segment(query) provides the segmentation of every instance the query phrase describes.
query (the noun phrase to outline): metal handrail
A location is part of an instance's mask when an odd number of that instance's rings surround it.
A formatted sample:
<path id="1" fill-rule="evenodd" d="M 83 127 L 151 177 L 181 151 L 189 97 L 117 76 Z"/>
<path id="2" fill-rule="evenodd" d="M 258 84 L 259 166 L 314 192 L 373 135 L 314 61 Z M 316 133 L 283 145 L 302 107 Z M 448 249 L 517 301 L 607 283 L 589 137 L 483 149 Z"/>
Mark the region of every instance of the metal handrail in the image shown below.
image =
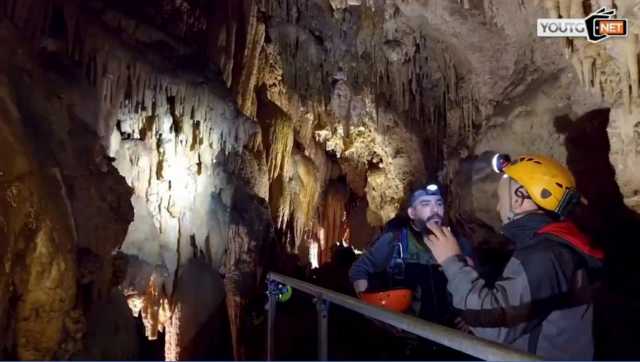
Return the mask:
<path id="1" fill-rule="evenodd" d="M 333 303 L 369 317 L 383 322 L 419 336 L 436 342 L 451 348 L 484 360 L 503 361 L 521 360 L 526 361 L 542 360 L 538 356 L 518 351 L 501 344 L 483 339 L 460 331 L 404 314 L 395 313 L 363 302 L 355 298 L 333 291 L 293 278 L 272 272 L 267 275 L 267 280 L 278 282 L 306 293 L 315 297 L 318 308 L 319 350 L 320 360 L 327 360 L 327 323 L 328 303 Z M 275 318 L 276 297 L 269 293 L 268 314 L 267 359 L 272 361 L 274 348 L 273 329 Z"/>

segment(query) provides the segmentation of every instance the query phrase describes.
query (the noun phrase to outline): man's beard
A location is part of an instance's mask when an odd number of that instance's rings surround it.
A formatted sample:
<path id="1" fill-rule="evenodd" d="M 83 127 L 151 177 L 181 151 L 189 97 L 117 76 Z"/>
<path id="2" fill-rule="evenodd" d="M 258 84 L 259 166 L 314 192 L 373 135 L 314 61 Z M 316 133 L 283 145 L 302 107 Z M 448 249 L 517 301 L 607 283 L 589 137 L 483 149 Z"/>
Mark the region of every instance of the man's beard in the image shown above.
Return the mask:
<path id="1" fill-rule="evenodd" d="M 442 225 L 443 218 L 441 215 L 435 214 L 424 220 L 414 220 L 413 222 L 414 226 L 421 234 L 426 235 L 430 235 L 434 233 L 428 228 L 427 224 L 437 221 L 437 225 L 440 226 Z"/>

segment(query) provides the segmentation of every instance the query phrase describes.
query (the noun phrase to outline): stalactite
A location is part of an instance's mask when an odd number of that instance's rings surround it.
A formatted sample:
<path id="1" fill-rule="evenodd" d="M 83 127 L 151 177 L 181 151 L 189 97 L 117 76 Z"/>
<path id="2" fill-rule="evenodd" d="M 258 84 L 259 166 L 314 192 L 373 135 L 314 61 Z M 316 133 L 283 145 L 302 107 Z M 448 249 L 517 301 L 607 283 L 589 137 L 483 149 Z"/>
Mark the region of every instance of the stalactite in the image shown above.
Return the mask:
<path id="1" fill-rule="evenodd" d="M 146 336 L 151 340 L 157 339 L 158 330 L 163 329 L 164 324 L 160 323 L 160 309 L 162 300 L 162 296 L 160 295 L 158 275 L 153 274 L 149 282 L 148 288 L 142 300 L 142 309 L 141 311 L 145 329 Z"/>
<path id="2" fill-rule="evenodd" d="M 547 9 L 550 18 L 558 18 L 560 14 L 559 9 L 559 4 L 558 0 L 542 0 L 544 1 L 544 5 Z M 570 1 L 568 0 L 562 0 L 565 1 Z"/>
<path id="3" fill-rule="evenodd" d="M 223 124 L 215 117 L 216 112 L 211 109 L 213 91 L 209 86 L 190 81 L 190 77 L 178 74 L 167 75 L 154 73 L 148 65 L 134 52 L 115 45 L 120 43 L 109 31 L 101 28 L 98 21 L 90 16 L 81 15 L 75 2 L 65 2 L 62 7 L 64 16 L 66 33 L 66 48 L 72 58 L 80 61 L 88 82 L 94 84 L 101 98 L 98 131 L 104 139 L 111 135 L 117 117 L 136 119 L 138 124 L 143 124 L 146 117 L 168 113 L 166 96 L 174 96 L 178 99 L 177 106 L 179 115 L 186 120 L 199 121 L 206 125 L 207 130 L 216 130 L 210 135 L 217 139 L 213 145 L 228 151 L 235 141 L 246 142 L 251 132 L 245 125 Z M 37 33 L 47 28 L 51 13 L 52 2 L 48 1 L 43 5 L 27 0 L 15 2 L 15 10 L 10 16 L 16 23 L 30 33 Z M 133 21 L 114 13 L 110 13 L 119 29 Z M 256 53 L 261 46 L 260 24 L 256 25 Z M 254 76 L 247 78 L 247 84 L 252 84 Z M 29 21 L 25 20 L 30 12 Z M 34 7 L 39 11 L 33 11 Z"/>
<path id="4" fill-rule="evenodd" d="M 593 69 L 593 62 L 594 62 L 593 58 L 589 57 L 583 59 L 583 67 L 582 65 L 583 72 L 583 76 L 582 78 L 584 82 L 585 88 L 585 89 L 589 90 L 593 85 L 592 81 Z"/>
<path id="5" fill-rule="evenodd" d="M 570 18 L 571 16 L 572 7 L 573 1 L 571 0 L 559 0 L 559 13 L 562 18 Z"/>
<path id="6" fill-rule="evenodd" d="M 141 317 L 145 328 L 145 334 L 149 340 L 156 340 L 158 331 L 165 331 L 165 327 L 171 319 L 171 309 L 168 301 L 161 293 L 158 289 L 159 281 L 157 276 L 154 272 L 155 277 L 150 280 L 147 289 L 141 294 L 130 294 L 126 296 L 128 305 L 134 317 Z"/>
<path id="7" fill-rule="evenodd" d="M 38 1 L 30 0 L 15 0 L 10 7 L 10 9 L 13 9 L 12 18 L 19 27 L 24 28 L 32 24 L 28 24 L 29 21 L 35 21 L 39 20 L 28 16 L 33 11 L 33 5 Z M 30 32 L 34 29 L 32 28 L 25 29 Z"/>
<path id="8" fill-rule="evenodd" d="M 293 194 L 288 185 L 283 186 L 284 192 L 281 197 L 280 203 L 280 207 L 278 208 L 278 212 L 277 225 L 282 229 L 286 228 L 290 218 L 291 214 L 293 200 L 292 199 Z"/>
<path id="9" fill-rule="evenodd" d="M 296 172 L 295 187 L 295 195 L 293 201 L 294 223 L 295 251 L 302 241 L 304 232 L 310 228 L 317 205 L 320 185 L 321 181 L 318 176 L 319 172 L 311 160 L 300 154 L 296 153 L 293 160 Z"/>
<path id="10" fill-rule="evenodd" d="M 625 41 L 624 47 L 625 53 L 626 64 L 628 68 L 629 73 L 632 92 L 631 96 L 635 99 L 638 98 L 639 92 L 638 93 L 639 81 L 640 81 L 638 73 L 638 38 L 637 34 L 631 33 Z"/>
<path id="11" fill-rule="evenodd" d="M 307 142 L 304 149 L 304 155 L 313 161 L 317 170 L 317 177 L 321 190 L 332 175 L 332 171 L 334 170 L 334 165 L 330 159 L 329 159 L 325 150 L 319 143 L 315 141 L 312 131 L 310 137 L 310 138 Z"/>
<path id="12" fill-rule="evenodd" d="M 271 131 L 270 138 L 270 146 L 268 160 L 268 171 L 270 181 L 273 181 L 279 174 L 288 175 L 289 171 L 287 169 L 292 150 L 294 138 L 293 122 L 285 116 L 281 114 L 274 120 Z"/>
<path id="13" fill-rule="evenodd" d="M 324 197 L 323 216 L 323 226 L 324 230 L 325 244 L 320 253 L 320 263 L 323 264 L 330 260 L 332 248 L 336 243 L 342 240 L 342 233 L 346 209 L 346 204 L 348 197 L 348 188 L 343 183 L 337 182 L 333 182 L 327 186 Z"/>
<path id="14" fill-rule="evenodd" d="M 71 56 L 75 48 L 74 37 L 76 33 L 76 28 L 78 16 L 78 11 L 72 2 L 71 4 L 67 3 L 63 8 L 64 15 L 66 28 L 67 43 L 67 47 L 68 55 Z"/>
<path id="15" fill-rule="evenodd" d="M 426 60 L 430 45 L 425 34 L 421 33 L 405 40 L 403 36 L 407 29 L 385 31 L 382 25 L 385 21 L 385 16 L 394 17 L 393 7 L 380 4 L 374 6 L 372 1 L 371 6 L 364 7 L 358 24 L 350 23 L 355 20 L 340 16 L 338 28 L 354 25 L 360 29 L 355 44 L 359 53 L 367 55 L 367 66 L 353 67 L 341 64 L 345 55 L 344 50 L 336 47 L 318 48 L 313 41 L 309 41 L 308 34 L 297 30 L 295 26 L 279 28 L 275 36 L 281 54 L 283 74 L 282 78 L 292 85 L 291 94 L 300 95 L 304 102 L 309 98 L 314 99 L 319 94 L 326 94 L 327 82 L 336 72 L 346 74 L 357 83 L 365 82 L 369 79 L 373 79 L 372 85 L 376 94 L 390 102 L 392 110 L 409 114 L 418 124 L 426 119 L 424 110 L 429 102 L 429 78 L 428 74 L 431 70 Z M 286 12 L 289 19 L 288 10 L 273 2 L 266 9 L 268 14 L 275 18 L 283 18 Z M 302 69 L 315 69 L 319 67 L 330 70 L 322 72 L 314 71 L 310 72 L 296 71 Z M 352 118 L 342 125 L 347 135 L 351 127 Z M 299 44 L 312 45 L 298 50 Z M 286 108 L 295 111 L 295 107 L 291 106 Z M 378 122 L 382 119 L 378 117 L 373 118 Z M 319 64 L 319 59 L 324 59 L 323 63 Z"/>
<path id="16" fill-rule="evenodd" d="M 594 10 L 600 7 L 614 8 L 613 0 L 597 0 L 597 5 L 592 7 Z"/>
<path id="17" fill-rule="evenodd" d="M 622 85 L 624 105 L 627 112 L 627 113 L 631 113 L 631 105 L 630 82 L 630 71 L 627 69 L 623 71 L 623 80 Z"/>
<path id="18" fill-rule="evenodd" d="M 603 72 L 602 68 L 603 66 L 602 61 L 600 57 L 596 58 L 594 69 L 595 67 L 595 75 L 594 84 L 596 88 L 597 92 L 598 98 L 602 100 L 604 96 L 603 91 L 603 81 L 602 76 L 603 78 Z"/>
<path id="19" fill-rule="evenodd" d="M 585 16 L 583 5 L 584 1 L 582 0 L 571 0 L 570 15 L 571 18 L 584 18 Z M 559 0 L 562 1 L 564 0 Z"/>
<path id="20" fill-rule="evenodd" d="M 265 24 L 257 19 L 257 5 L 251 1 L 247 30 L 248 35 L 244 53 L 244 60 L 242 66 L 242 74 L 238 83 L 236 98 L 240 111 L 251 118 L 255 118 L 256 109 L 255 86 L 258 76 L 259 58 L 263 44 L 266 30 Z"/>
<path id="21" fill-rule="evenodd" d="M 495 6 L 493 2 L 493 0 L 483 0 L 483 5 L 485 17 L 485 18 L 489 24 L 490 23 L 494 22 L 496 10 L 495 11 Z"/>
<path id="22" fill-rule="evenodd" d="M 445 60 L 443 60 L 445 68 L 446 69 L 444 73 L 445 79 L 448 81 L 447 86 L 448 99 L 453 100 L 457 100 L 457 76 L 454 62 L 449 54 L 445 52 L 443 55 Z"/>
<path id="23" fill-rule="evenodd" d="M 580 84 L 584 86 L 586 84 L 583 75 L 583 63 L 578 53 L 574 53 L 571 57 L 571 61 L 573 65 L 579 80 Z"/>

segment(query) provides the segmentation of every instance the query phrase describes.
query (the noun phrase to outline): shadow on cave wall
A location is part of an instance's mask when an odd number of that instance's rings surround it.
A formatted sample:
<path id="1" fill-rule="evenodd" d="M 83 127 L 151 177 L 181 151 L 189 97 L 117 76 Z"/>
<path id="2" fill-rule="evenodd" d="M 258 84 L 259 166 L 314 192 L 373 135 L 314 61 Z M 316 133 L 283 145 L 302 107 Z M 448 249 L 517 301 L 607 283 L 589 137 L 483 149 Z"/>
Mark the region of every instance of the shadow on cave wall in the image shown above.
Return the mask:
<path id="1" fill-rule="evenodd" d="M 568 116 L 557 117 L 554 124 L 558 131 L 566 135 L 565 144 L 567 151 L 567 164 L 576 178 L 577 187 L 590 204 L 578 210 L 575 216 L 576 223 L 594 238 L 594 242 L 606 251 L 606 279 L 604 287 L 598 296 L 595 311 L 594 331 L 596 340 L 596 358 L 601 359 L 636 359 L 640 357 L 635 338 L 635 327 L 640 321 L 640 309 L 637 302 L 640 289 L 640 269 L 635 266 L 640 246 L 636 240 L 640 230 L 640 215 L 627 208 L 615 179 L 615 170 L 609 160 L 610 146 L 607 131 L 609 120 L 609 109 L 597 109 L 583 115 L 573 122 Z"/>

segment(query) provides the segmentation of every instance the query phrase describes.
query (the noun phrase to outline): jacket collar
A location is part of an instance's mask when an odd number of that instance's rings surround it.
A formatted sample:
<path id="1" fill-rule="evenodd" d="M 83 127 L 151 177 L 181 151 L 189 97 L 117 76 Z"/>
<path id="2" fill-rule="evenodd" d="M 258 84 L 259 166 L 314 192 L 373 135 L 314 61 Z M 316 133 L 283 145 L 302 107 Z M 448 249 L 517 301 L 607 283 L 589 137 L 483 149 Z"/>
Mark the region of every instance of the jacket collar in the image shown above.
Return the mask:
<path id="1" fill-rule="evenodd" d="M 536 232 L 546 225 L 554 221 L 547 215 L 540 213 L 533 213 L 521 217 L 508 223 L 503 225 L 502 233 L 514 243 L 516 248 L 519 248 L 527 246 L 531 243 L 536 236 Z"/>

